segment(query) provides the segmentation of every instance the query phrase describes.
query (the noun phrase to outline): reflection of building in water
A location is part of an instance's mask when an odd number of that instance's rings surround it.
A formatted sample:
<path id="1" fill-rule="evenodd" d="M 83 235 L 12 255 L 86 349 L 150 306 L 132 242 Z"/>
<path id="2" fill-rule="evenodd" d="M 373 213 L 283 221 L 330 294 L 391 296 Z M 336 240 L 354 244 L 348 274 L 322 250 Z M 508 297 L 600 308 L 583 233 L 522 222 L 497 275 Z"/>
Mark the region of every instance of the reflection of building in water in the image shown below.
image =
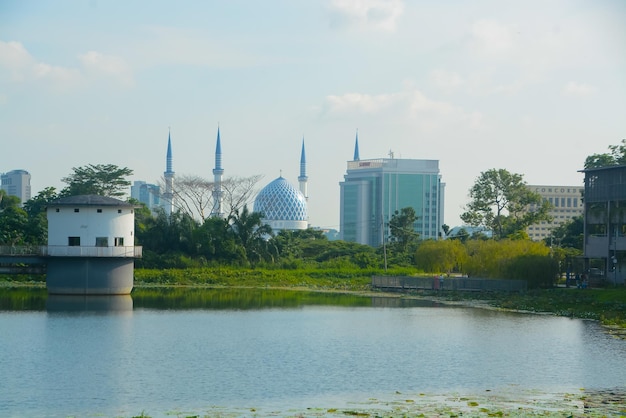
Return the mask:
<path id="1" fill-rule="evenodd" d="M 133 286 L 134 257 L 140 255 L 141 247 L 134 247 L 134 205 L 113 198 L 94 195 L 82 195 L 57 199 L 47 206 L 48 232 L 47 263 L 47 284 L 48 292 L 54 294 L 129 294 Z"/>
<path id="2" fill-rule="evenodd" d="M 50 294 L 46 301 L 46 308 L 48 312 L 132 312 L 133 308 L 133 298 L 129 295 L 60 295 Z"/>
<path id="3" fill-rule="evenodd" d="M 583 211 L 583 206 L 582 197 L 583 187 L 579 186 L 559 186 L 537 185 L 528 185 L 527 187 L 533 192 L 537 193 L 546 201 L 552 205 L 552 209 L 549 214 L 553 219 L 551 222 L 545 221 L 532 225 L 527 228 L 527 233 L 532 240 L 541 240 L 550 236 L 552 231 L 560 225 L 569 221 L 574 217 L 582 215 Z M 534 210 L 532 205 L 529 210 Z"/>

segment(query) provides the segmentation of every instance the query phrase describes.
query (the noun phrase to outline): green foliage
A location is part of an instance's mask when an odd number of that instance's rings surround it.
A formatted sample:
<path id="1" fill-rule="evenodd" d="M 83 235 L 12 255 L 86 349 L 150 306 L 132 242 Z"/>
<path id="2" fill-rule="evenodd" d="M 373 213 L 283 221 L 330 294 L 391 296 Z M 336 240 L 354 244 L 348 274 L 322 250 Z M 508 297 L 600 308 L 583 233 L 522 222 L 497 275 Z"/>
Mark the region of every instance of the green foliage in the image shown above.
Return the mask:
<path id="1" fill-rule="evenodd" d="M 542 242 L 536 242 L 525 240 L 510 240 L 506 239 L 501 241 L 487 240 L 471 240 L 466 242 L 468 258 L 463 270 L 472 276 L 488 278 L 499 278 L 504 279 L 509 278 L 512 270 L 508 270 L 508 266 L 515 258 L 531 255 L 540 256 L 550 258 L 550 249 Z M 529 276 L 525 279 L 531 279 Z"/>
<path id="2" fill-rule="evenodd" d="M 228 230 L 241 250 L 241 262 L 254 264 L 263 261 L 273 260 L 278 255 L 273 244 L 270 239 L 273 235 L 271 227 L 267 224 L 263 224 L 262 220 L 263 214 L 256 212 L 250 212 L 245 204 L 241 211 L 235 210 L 228 218 Z"/>
<path id="3" fill-rule="evenodd" d="M 422 242 L 416 250 L 415 259 L 417 267 L 422 269 L 426 272 L 433 273 L 445 272 L 449 273 L 455 270 L 461 272 L 468 257 L 466 248 L 460 240 L 449 240 L 427 240 Z"/>
<path id="4" fill-rule="evenodd" d="M 599 154 L 594 154 L 587 157 L 584 164 L 584 168 L 587 169 L 626 164 L 626 139 L 623 138 L 620 145 L 612 145 L 608 147 L 610 151 L 609 153 Z"/>
<path id="5" fill-rule="evenodd" d="M 27 243 L 28 237 L 27 233 L 29 221 L 27 212 L 19 207 L 19 198 L 12 199 L 15 196 L 6 196 L 3 190 L 0 190 L 0 219 L 0 244 L 5 245 L 23 245 Z"/>
<path id="6" fill-rule="evenodd" d="M 419 235 L 415 231 L 414 223 L 418 219 L 413 207 L 404 207 L 400 211 L 396 210 L 393 215 L 389 223 L 390 243 L 395 245 L 402 252 L 406 252 L 410 244 L 416 242 Z"/>
<path id="7" fill-rule="evenodd" d="M 546 244 L 560 247 L 577 249 L 581 251 L 583 250 L 584 231 L 584 223 L 583 216 L 581 215 L 571 219 L 567 222 L 562 223 L 557 227 L 553 229 L 549 237 L 545 240 Z"/>
<path id="8" fill-rule="evenodd" d="M 545 255 L 530 254 L 526 254 L 511 259 L 506 263 L 503 264 L 503 277 L 510 279 L 527 280 L 528 288 L 537 288 L 541 287 L 548 288 L 554 286 L 559 270 L 557 261 L 553 258 Z"/>
<path id="9" fill-rule="evenodd" d="M 498 239 L 517 236 L 523 238 L 520 234 L 530 225 L 546 220 L 550 220 L 549 212 L 550 206 L 549 202 L 542 199 L 540 195 L 532 191 L 527 187 L 522 175 L 508 172 L 504 169 L 492 169 L 482 173 L 470 190 L 471 201 L 467 206 L 467 211 L 461 215 L 461 219 L 467 224 L 473 226 L 484 226 L 493 231 L 494 237 Z"/>
<path id="10" fill-rule="evenodd" d="M 73 167 L 74 172 L 68 176 L 61 179 L 67 186 L 60 193 L 61 197 L 80 195 L 87 195 L 91 194 L 112 197 L 120 197 L 126 195 L 126 189 L 130 186 L 130 182 L 125 178 L 133 174 L 133 170 L 126 168 L 121 168 L 112 164 L 90 164 L 82 167 Z"/>

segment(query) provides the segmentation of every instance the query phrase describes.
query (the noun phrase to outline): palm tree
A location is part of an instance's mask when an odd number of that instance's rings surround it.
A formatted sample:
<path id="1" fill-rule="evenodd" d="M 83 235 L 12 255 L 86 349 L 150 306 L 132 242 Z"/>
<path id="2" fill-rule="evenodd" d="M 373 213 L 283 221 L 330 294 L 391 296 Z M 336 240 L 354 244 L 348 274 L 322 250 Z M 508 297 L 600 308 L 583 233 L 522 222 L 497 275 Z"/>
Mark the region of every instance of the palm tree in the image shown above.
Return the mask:
<path id="1" fill-rule="evenodd" d="M 235 210 L 228 218 L 230 230 L 236 240 L 244 248 L 244 253 L 245 261 L 253 263 L 271 258 L 274 252 L 270 250 L 270 240 L 273 236 L 272 228 L 268 224 L 264 224 L 262 220 L 264 214 L 249 211 L 247 205 L 244 205 L 240 214 L 239 210 Z"/>

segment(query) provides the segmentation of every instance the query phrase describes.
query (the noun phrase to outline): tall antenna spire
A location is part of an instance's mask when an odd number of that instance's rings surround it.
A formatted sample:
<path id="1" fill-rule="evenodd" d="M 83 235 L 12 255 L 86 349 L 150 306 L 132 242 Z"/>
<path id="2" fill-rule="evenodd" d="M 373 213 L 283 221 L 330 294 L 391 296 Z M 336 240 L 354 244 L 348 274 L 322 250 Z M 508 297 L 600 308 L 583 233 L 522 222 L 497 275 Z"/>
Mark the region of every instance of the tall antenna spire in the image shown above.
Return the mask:
<path id="1" fill-rule="evenodd" d="M 360 159 L 359 154 L 358 135 L 358 129 L 357 127 L 356 133 L 355 146 L 354 151 L 354 155 L 353 160 L 355 161 L 359 161 Z"/>
<path id="2" fill-rule="evenodd" d="M 304 140 L 304 135 L 302 141 L 301 155 L 300 162 L 300 175 L 298 178 L 300 191 L 307 201 L 308 199 L 308 177 L 306 173 L 306 160 Z"/>
<path id="3" fill-rule="evenodd" d="M 217 136 L 215 154 L 215 167 L 212 171 L 214 175 L 214 181 L 212 194 L 213 198 L 213 208 L 211 212 L 211 217 L 222 217 L 224 216 L 222 204 L 223 204 L 223 199 L 222 178 L 224 171 L 222 164 L 222 155 L 221 146 L 220 129 L 218 124 Z"/>

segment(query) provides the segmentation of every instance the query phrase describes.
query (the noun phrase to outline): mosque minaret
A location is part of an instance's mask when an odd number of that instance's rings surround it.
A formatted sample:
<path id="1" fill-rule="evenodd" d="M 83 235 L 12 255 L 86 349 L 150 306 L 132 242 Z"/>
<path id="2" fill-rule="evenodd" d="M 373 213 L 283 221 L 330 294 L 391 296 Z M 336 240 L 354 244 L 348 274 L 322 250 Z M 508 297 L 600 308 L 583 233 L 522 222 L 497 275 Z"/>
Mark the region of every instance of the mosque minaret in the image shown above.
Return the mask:
<path id="1" fill-rule="evenodd" d="M 171 138 L 171 134 L 172 133 L 168 132 L 168 142 L 166 160 L 166 171 L 164 172 L 165 186 L 165 191 L 163 195 L 163 207 L 166 215 L 169 218 L 173 212 L 174 202 L 174 197 L 173 188 L 174 178 L 175 174 L 172 168 L 172 163 L 173 159 L 172 155 Z"/>
<path id="2" fill-rule="evenodd" d="M 308 182 L 308 177 L 306 173 L 306 157 L 305 152 L 304 137 L 302 143 L 301 155 L 300 164 L 300 174 L 298 178 L 300 191 L 306 200 L 308 201 L 308 187 L 307 180 Z"/>
<path id="3" fill-rule="evenodd" d="M 222 167 L 222 156 L 220 134 L 220 130 L 218 125 L 215 158 L 215 168 L 213 169 L 214 181 L 212 194 L 214 202 L 210 217 L 224 217 L 223 208 L 223 196 L 222 181 L 224 170 Z"/>

